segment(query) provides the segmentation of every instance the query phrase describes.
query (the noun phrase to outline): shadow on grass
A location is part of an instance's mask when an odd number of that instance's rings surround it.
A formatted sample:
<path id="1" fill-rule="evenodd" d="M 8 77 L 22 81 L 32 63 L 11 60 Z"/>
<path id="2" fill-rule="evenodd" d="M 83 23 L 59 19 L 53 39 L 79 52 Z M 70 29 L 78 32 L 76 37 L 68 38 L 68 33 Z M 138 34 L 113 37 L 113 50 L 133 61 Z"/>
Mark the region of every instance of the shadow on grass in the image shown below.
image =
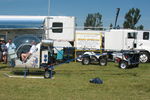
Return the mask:
<path id="1" fill-rule="evenodd" d="M 110 74 L 110 75 L 123 76 L 127 75 L 128 76 L 133 76 L 138 77 L 138 74 L 136 73 L 112 73 L 114 74 Z"/>
<path id="2" fill-rule="evenodd" d="M 31 71 L 33 72 L 27 71 L 26 71 L 28 75 L 43 75 L 44 72 L 42 71 L 33 71 L 35 72 Z M 23 70 L 17 70 L 10 72 L 15 75 L 24 75 L 25 73 L 25 71 Z"/>
<path id="3" fill-rule="evenodd" d="M 6 69 L 7 68 L 11 68 L 8 66 L 2 66 L 1 68 L 0 66 L 0 70 Z"/>
<path id="4" fill-rule="evenodd" d="M 40 70 L 36 71 L 32 71 L 28 70 L 26 71 L 27 75 L 36 75 L 34 76 L 38 75 L 37 76 L 41 75 L 45 75 L 44 74 L 45 71 L 38 71 Z M 11 72 L 12 74 L 17 75 L 24 75 L 25 74 L 25 70 L 15 70 Z M 53 76 L 55 74 L 54 70 L 53 72 Z"/>

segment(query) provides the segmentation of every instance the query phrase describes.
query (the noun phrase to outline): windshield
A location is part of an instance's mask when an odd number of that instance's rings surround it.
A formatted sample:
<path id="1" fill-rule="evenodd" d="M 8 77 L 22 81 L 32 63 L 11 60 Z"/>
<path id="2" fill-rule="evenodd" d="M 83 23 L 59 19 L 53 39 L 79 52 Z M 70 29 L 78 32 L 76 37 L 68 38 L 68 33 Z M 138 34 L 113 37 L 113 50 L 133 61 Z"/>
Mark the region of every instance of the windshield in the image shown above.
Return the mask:
<path id="1" fill-rule="evenodd" d="M 17 50 L 19 46 L 20 47 L 22 45 L 28 44 L 27 45 L 31 44 L 32 41 L 35 41 L 36 43 L 36 44 L 40 42 L 40 39 L 38 37 L 31 35 L 24 35 L 20 36 L 14 39 L 13 42 L 16 46 L 16 48 Z"/>

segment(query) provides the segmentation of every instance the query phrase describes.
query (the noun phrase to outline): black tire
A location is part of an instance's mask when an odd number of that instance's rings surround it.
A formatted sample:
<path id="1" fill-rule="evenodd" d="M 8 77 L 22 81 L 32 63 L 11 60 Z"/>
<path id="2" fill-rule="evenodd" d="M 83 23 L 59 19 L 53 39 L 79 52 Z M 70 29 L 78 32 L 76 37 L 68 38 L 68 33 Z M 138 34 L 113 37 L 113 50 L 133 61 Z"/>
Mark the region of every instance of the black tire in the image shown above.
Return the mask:
<path id="1" fill-rule="evenodd" d="M 45 70 L 44 75 L 45 80 L 46 79 L 50 78 L 50 70 Z"/>
<path id="2" fill-rule="evenodd" d="M 126 61 L 122 61 L 119 63 L 119 67 L 122 69 L 127 69 L 128 67 L 128 63 Z"/>
<path id="3" fill-rule="evenodd" d="M 106 57 L 103 57 L 99 58 L 99 65 L 102 66 L 106 66 L 107 64 L 107 58 Z"/>
<path id="4" fill-rule="evenodd" d="M 135 64 L 134 67 L 139 67 L 139 64 Z"/>
<path id="5" fill-rule="evenodd" d="M 141 63 L 144 63 L 149 62 L 150 56 L 148 52 L 140 52 L 140 56 L 139 59 Z"/>
<path id="6" fill-rule="evenodd" d="M 90 64 L 90 57 L 83 57 L 82 62 L 83 65 L 87 65 Z"/>

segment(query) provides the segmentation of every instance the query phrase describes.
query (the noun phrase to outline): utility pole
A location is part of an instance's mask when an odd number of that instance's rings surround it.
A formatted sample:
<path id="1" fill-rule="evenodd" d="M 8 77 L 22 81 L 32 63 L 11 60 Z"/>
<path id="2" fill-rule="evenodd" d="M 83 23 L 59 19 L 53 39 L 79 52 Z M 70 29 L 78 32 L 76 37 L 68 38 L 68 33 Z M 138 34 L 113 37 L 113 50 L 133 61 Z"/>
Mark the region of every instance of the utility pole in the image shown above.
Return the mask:
<path id="1" fill-rule="evenodd" d="M 48 17 L 46 19 L 47 22 L 46 25 L 47 23 L 46 27 L 47 25 L 46 29 L 47 33 L 46 31 L 46 39 L 50 38 L 49 37 L 49 35 L 50 31 L 49 33 L 50 25 L 50 0 L 48 0 Z"/>
<path id="2" fill-rule="evenodd" d="M 48 0 L 48 16 L 50 16 L 50 0 Z"/>
<path id="3" fill-rule="evenodd" d="M 120 8 L 117 8 L 117 10 L 115 22 L 114 28 L 116 28 L 118 17 L 120 10 Z"/>

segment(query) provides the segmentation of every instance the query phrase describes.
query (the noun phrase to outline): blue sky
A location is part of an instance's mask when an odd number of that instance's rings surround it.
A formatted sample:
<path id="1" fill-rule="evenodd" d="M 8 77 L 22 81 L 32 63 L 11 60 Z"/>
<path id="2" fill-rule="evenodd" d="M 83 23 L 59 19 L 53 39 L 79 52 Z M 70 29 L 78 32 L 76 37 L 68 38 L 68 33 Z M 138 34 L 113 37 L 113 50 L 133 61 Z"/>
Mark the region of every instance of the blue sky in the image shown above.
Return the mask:
<path id="1" fill-rule="evenodd" d="M 118 19 L 118 23 L 121 27 L 124 20 L 125 13 L 129 11 L 128 10 L 134 7 L 135 8 L 139 8 L 141 11 L 142 16 L 138 24 L 140 25 L 141 24 L 145 26 L 145 29 L 150 29 L 150 11 L 149 13 L 150 7 L 150 0 L 50 0 L 50 15 L 55 16 L 74 16 L 76 17 L 76 21 L 78 26 L 83 26 L 83 24 L 88 13 L 96 13 L 98 12 L 102 14 L 103 18 L 103 26 L 107 27 L 111 24 L 110 23 L 114 24 L 116 13 L 116 8 L 120 8 L 120 14 Z M 48 0 L 0 0 L 0 15 L 32 15 L 34 16 L 39 15 L 43 16 L 48 15 Z"/>

